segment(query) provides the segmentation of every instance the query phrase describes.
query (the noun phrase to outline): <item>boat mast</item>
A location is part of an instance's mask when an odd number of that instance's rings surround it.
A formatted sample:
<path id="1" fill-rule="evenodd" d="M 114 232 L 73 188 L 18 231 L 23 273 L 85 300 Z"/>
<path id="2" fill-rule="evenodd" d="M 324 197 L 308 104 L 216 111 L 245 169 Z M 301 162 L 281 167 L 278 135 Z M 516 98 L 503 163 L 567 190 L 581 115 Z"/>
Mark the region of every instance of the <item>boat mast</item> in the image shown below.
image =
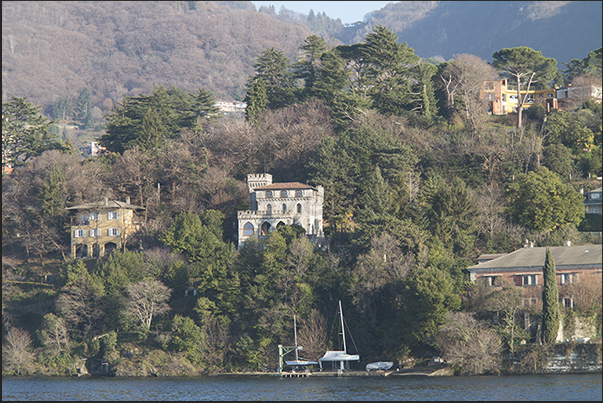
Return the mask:
<path id="1" fill-rule="evenodd" d="M 344 327 L 343 314 L 342 309 L 341 302 L 339 299 L 339 309 L 340 313 L 342 330 L 343 348 L 344 353 L 348 354 L 347 353 L 346 343 L 345 338 L 345 331 Z"/>
<path id="2" fill-rule="evenodd" d="M 299 360 L 298 355 L 298 349 L 296 331 L 296 316 L 294 313 L 294 336 L 295 354 L 295 360 L 297 361 Z"/>

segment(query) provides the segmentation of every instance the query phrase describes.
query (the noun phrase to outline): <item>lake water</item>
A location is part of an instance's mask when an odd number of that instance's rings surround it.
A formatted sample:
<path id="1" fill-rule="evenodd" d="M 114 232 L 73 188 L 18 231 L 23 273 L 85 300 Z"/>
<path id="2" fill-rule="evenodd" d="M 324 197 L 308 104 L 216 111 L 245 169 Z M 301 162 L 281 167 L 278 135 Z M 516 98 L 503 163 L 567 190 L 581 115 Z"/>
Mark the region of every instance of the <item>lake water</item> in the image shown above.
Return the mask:
<path id="1" fill-rule="evenodd" d="M 562 401 L 573 400 L 602 401 L 602 374 L 576 374 L 572 375 L 532 375 L 510 376 L 447 377 L 396 376 L 382 377 L 330 377 L 286 378 L 254 376 L 224 376 L 193 378 L 59 378 L 52 377 L 24 378 L 7 377 L 2 379 L 2 400 L 159 400 L 339 400 L 343 401 L 356 400 L 518 400 Z"/>

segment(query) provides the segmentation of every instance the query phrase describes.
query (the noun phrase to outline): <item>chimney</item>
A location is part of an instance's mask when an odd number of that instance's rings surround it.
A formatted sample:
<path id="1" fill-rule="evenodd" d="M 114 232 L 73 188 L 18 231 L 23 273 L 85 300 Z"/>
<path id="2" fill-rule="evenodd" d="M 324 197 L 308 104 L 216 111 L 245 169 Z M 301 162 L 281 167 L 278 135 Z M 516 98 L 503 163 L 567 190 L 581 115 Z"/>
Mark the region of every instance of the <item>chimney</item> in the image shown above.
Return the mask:
<path id="1" fill-rule="evenodd" d="M 105 200 L 105 206 L 108 206 L 108 199 L 106 196 L 104 202 Z"/>
<path id="2" fill-rule="evenodd" d="M 565 246 L 571 247 L 569 246 L 571 246 L 571 242 L 572 241 L 569 240 L 565 241 Z"/>
<path id="3" fill-rule="evenodd" d="M 129 204 L 130 204 L 130 197 L 127 197 L 126 199 L 126 203 Z"/>

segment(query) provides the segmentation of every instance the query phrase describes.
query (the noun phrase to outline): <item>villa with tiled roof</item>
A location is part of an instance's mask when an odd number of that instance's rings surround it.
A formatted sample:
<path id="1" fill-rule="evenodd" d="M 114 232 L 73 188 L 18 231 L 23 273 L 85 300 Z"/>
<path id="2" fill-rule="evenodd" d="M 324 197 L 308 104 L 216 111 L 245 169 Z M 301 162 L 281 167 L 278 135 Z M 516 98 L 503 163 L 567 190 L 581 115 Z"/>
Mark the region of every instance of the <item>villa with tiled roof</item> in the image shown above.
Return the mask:
<path id="1" fill-rule="evenodd" d="M 264 173 L 260 174 L 249 174 L 247 179 L 249 192 L 250 210 L 238 211 L 238 249 L 251 237 L 263 238 L 280 226 L 297 224 L 304 228 L 309 239 L 319 246 L 323 246 L 325 242 L 323 228 L 322 208 L 324 199 L 324 190 L 322 186 L 312 186 L 297 182 L 290 182 L 272 183 L 272 175 Z"/>

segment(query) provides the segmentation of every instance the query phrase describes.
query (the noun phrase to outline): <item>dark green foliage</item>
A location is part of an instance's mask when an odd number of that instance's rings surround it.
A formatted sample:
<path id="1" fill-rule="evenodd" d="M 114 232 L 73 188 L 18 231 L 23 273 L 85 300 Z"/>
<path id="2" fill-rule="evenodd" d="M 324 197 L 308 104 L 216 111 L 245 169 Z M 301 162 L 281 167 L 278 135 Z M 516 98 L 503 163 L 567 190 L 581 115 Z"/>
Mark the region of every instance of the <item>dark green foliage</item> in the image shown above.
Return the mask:
<path id="1" fill-rule="evenodd" d="M 248 84 L 248 88 L 245 99 L 246 104 L 246 108 L 245 112 L 247 121 L 254 122 L 262 119 L 264 113 L 268 108 L 269 101 L 264 80 L 259 78 Z"/>
<path id="2" fill-rule="evenodd" d="M 563 178 L 569 178 L 569 175 L 572 173 L 573 169 L 572 153 L 562 144 L 551 144 L 544 148 L 542 164 L 552 171 L 556 173 Z"/>
<path id="3" fill-rule="evenodd" d="M 42 209 L 44 216 L 48 217 L 60 215 L 61 217 L 65 212 L 65 202 L 66 198 L 65 179 L 63 172 L 55 167 L 44 179 L 41 191 L 42 205 Z"/>
<path id="4" fill-rule="evenodd" d="M 261 53 L 257 61 L 253 66 L 257 73 L 248 80 L 247 87 L 251 88 L 254 81 L 260 79 L 264 81 L 268 103 L 268 109 L 277 109 L 285 107 L 292 104 L 294 100 L 294 74 L 288 70 L 288 60 L 282 52 L 274 48 L 270 48 Z"/>
<path id="5" fill-rule="evenodd" d="M 297 62 L 292 66 L 297 78 L 304 80 L 304 84 L 303 99 L 311 95 L 312 95 L 312 89 L 316 82 L 323 54 L 328 50 L 326 42 L 320 36 L 312 35 L 305 40 L 303 45 L 300 48 L 302 54 Z"/>
<path id="6" fill-rule="evenodd" d="M 579 230 L 585 232 L 601 232 L 603 225 L 602 215 L 597 213 L 585 213 L 585 217 L 579 226 Z"/>
<path id="7" fill-rule="evenodd" d="M 152 95 L 142 95 L 135 97 L 125 97 L 122 103 L 116 106 L 110 115 L 106 117 L 107 121 L 106 133 L 98 140 L 109 151 L 122 153 L 126 150 L 137 146 L 148 149 L 162 147 L 168 139 L 176 138 L 181 129 L 201 130 L 203 120 L 211 119 L 218 114 L 219 110 L 215 105 L 215 100 L 213 94 L 201 89 L 196 93 L 190 93 L 176 87 L 166 88 L 158 85 L 154 90 Z"/>
<path id="8" fill-rule="evenodd" d="M 433 178 L 427 181 L 424 189 L 419 196 L 424 216 L 427 224 L 426 229 L 433 235 L 433 240 L 458 256 L 463 257 L 471 253 L 477 236 L 478 216 L 476 201 L 471 191 L 466 185 L 463 180 L 455 176 L 449 184 L 441 178 Z"/>
<path id="9" fill-rule="evenodd" d="M 543 270 L 544 283 L 542 295 L 543 306 L 542 311 L 542 328 L 541 335 L 543 343 L 554 343 L 557 337 L 560 323 L 559 300 L 559 294 L 557 284 L 555 263 L 550 250 L 547 246 L 545 260 Z"/>
<path id="10" fill-rule="evenodd" d="M 570 63 L 564 63 L 567 68 L 564 72 L 566 79 L 570 82 L 577 77 L 583 75 L 600 78 L 602 74 L 602 47 L 589 52 L 588 56 L 582 59 L 570 59 Z"/>
<path id="11" fill-rule="evenodd" d="M 550 231 L 567 224 L 579 225 L 584 216 L 583 197 L 570 186 L 562 182 L 558 175 L 550 171 L 545 166 L 536 171 L 517 175 L 516 180 L 507 186 L 507 208 L 513 219 L 528 228 L 540 231 Z"/>
<path id="12" fill-rule="evenodd" d="M 403 307 L 400 312 L 402 316 L 400 322 L 400 331 L 403 331 L 403 337 L 408 345 L 415 346 L 421 342 L 424 337 L 432 335 L 446 320 L 448 312 L 459 309 L 461 304 L 460 296 L 454 292 L 453 283 L 448 274 L 436 268 L 429 267 L 422 270 L 416 271 L 405 283 L 405 289 Z"/>
<path id="13" fill-rule="evenodd" d="M 41 108 L 30 103 L 24 98 L 11 97 L 11 101 L 2 104 L 2 113 L 3 117 L 2 124 L 2 163 L 3 167 L 8 164 L 12 166 L 20 165 L 28 161 L 33 157 L 41 155 L 45 151 L 53 149 L 61 149 L 62 145 L 57 140 L 56 136 L 50 133 L 50 127 L 51 121 L 41 114 Z"/>

